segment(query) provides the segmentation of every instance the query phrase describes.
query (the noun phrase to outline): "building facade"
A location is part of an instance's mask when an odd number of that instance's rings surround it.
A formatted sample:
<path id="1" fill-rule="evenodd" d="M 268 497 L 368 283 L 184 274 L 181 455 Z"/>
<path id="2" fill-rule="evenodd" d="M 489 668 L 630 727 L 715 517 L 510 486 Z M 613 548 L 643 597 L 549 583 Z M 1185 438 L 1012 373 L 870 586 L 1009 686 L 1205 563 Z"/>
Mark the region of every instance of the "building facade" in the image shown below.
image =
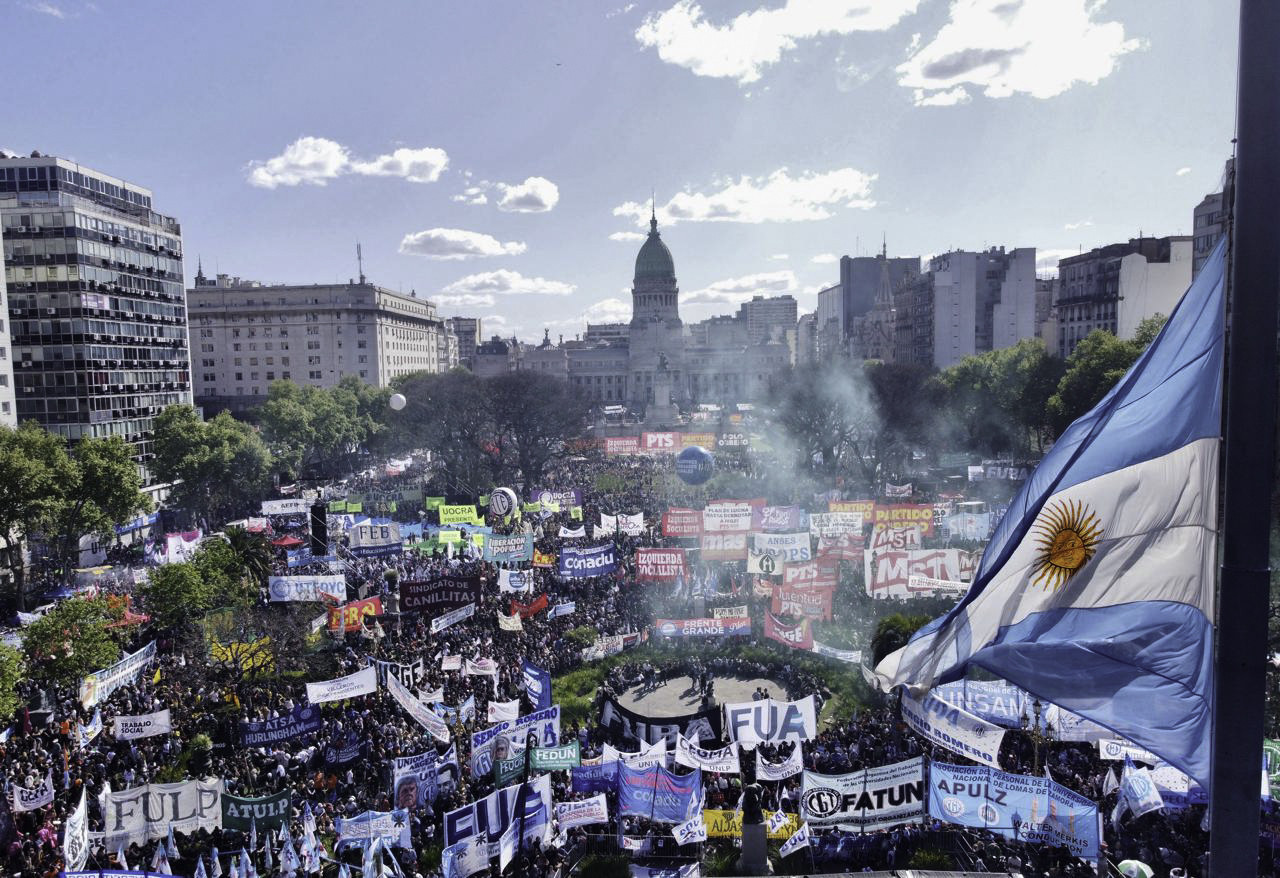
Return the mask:
<path id="1" fill-rule="evenodd" d="M 90 437 L 120 436 L 131 445 L 145 486 L 159 492 L 149 469 L 154 418 L 167 406 L 192 401 L 186 306 L 184 297 L 181 228 L 175 219 L 153 211 L 152 191 L 67 160 L 35 154 L 27 158 L 0 158 L 0 206 L 15 411 L 19 421 L 33 420 L 70 441 Z"/>
<path id="2" fill-rule="evenodd" d="M 12 347 L 9 326 L 3 240 L 4 227 L 0 224 L 0 426 L 14 427 L 18 424 L 14 390 L 14 380 L 11 355 Z"/>
<path id="3" fill-rule="evenodd" d="M 1095 329 L 1102 329 L 1114 334 L 1118 333 L 1121 307 L 1121 274 L 1123 262 L 1129 255 L 1139 255 L 1148 265 L 1142 272 L 1150 273 L 1150 263 L 1170 263 L 1176 253 L 1183 254 L 1187 251 L 1180 245 L 1192 241 L 1187 236 L 1171 236 L 1163 238 L 1144 237 L 1097 248 L 1059 261 L 1059 284 L 1055 306 L 1058 324 L 1058 351 L 1062 357 L 1070 356 L 1079 342 Z M 1182 269 L 1176 268 L 1169 272 L 1158 273 L 1164 283 L 1171 283 Z M 1136 265 L 1130 262 L 1130 276 L 1135 277 Z M 1163 301 L 1168 294 L 1156 294 L 1156 300 Z M 1178 295 L 1186 289 L 1184 284 Z"/>
<path id="4" fill-rule="evenodd" d="M 454 316 L 445 319 L 446 328 L 457 338 L 458 356 L 458 364 L 472 369 L 476 348 L 482 343 L 482 319 L 477 317 L 467 317 Z"/>
<path id="5" fill-rule="evenodd" d="M 1192 278 L 1196 277 L 1225 231 L 1230 205 L 1230 194 L 1234 176 L 1234 168 L 1233 159 L 1227 159 L 1223 173 L 1222 188 L 1219 192 L 1207 194 L 1193 211 L 1193 249 Z"/>
<path id="6" fill-rule="evenodd" d="M 210 280 L 200 272 L 188 294 L 197 404 L 213 409 L 242 411 L 264 401 L 272 381 L 288 379 L 300 385 L 326 388 L 335 386 L 343 377 L 352 376 L 375 386 L 388 386 L 396 376 L 417 372 L 438 372 L 442 365 L 440 349 L 448 346 L 447 332 L 432 302 L 362 282 L 325 285 L 267 285 L 222 275 Z"/>
<path id="7" fill-rule="evenodd" d="M 754 295 L 752 299 L 739 306 L 738 319 L 745 324 L 748 344 L 756 345 L 767 342 L 771 339 L 784 339 L 787 331 L 794 328 L 798 317 L 798 304 L 793 296 L 787 294 L 782 296 L 769 297 Z"/>

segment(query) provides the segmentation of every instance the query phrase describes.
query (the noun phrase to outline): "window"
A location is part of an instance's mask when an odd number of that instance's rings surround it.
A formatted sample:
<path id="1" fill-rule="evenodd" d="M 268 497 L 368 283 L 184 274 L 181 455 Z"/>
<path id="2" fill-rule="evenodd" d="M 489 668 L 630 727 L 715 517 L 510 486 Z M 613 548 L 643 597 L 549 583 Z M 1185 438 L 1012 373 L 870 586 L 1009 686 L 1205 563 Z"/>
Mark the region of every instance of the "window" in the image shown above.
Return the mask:
<path id="1" fill-rule="evenodd" d="M 249 360 L 249 365 L 254 366 L 258 365 L 258 358 L 252 356 Z"/>
<path id="2" fill-rule="evenodd" d="M 201 351 L 205 353 L 212 353 L 215 347 L 211 344 L 201 344 Z"/>
<path id="3" fill-rule="evenodd" d="M 273 365 L 274 361 L 274 357 L 266 357 L 265 359 L 266 365 Z"/>
<path id="4" fill-rule="evenodd" d="M 259 373 L 257 372 L 252 372 L 251 375 L 251 380 L 255 381 L 259 380 Z"/>
<path id="5" fill-rule="evenodd" d="M 321 380 L 321 371 L 317 370 L 313 370 L 309 372 L 309 378 L 312 380 Z"/>
<path id="6" fill-rule="evenodd" d="M 309 340 L 307 343 L 307 350 L 318 350 L 320 347 L 320 342 L 317 340 Z"/>
<path id="7" fill-rule="evenodd" d="M 241 349 L 241 344 L 239 343 L 233 343 L 233 350 L 236 351 L 240 351 Z"/>
<path id="8" fill-rule="evenodd" d="M 234 358 L 233 363 L 236 367 L 242 365 L 242 358 L 238 357 Z"/>
<path id="9" fill-rule="evenodd" d="M 235 380 L 240 381 L 244 380 L 243 379 L 243 373 L 241 372 L 236 372 L 235 375 Z"/>
<path id="10" fill-rule="evenodd" d="M 281 357 L 281 365 L 286 366 L 290 365 L 290 357 Z"/>
<path id="11" fill-rule="evenodd" d="M 282 380 L 291 380 L 291 372 L 285 370 L 282 374 Z"/>
<path id="12" fill-rule="evenodd" d="M 308 356 L 308 365 L 319 365 L 321 361 L 321 357 L 312 355 L 314 356 Z"/>
<path id="13" fill-rule="evenodd" d="M 266 376 L 267 380 L 270 381 L 275 379 L 275 371 L 267 371 Z"/>

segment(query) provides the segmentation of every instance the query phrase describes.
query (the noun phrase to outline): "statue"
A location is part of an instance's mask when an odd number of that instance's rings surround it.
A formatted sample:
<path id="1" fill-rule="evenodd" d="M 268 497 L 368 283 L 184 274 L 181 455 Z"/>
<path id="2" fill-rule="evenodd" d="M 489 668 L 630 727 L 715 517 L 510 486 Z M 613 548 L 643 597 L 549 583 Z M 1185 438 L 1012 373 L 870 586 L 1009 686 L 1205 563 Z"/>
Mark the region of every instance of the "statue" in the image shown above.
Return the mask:
<path id="1" fill-rule="evenodd" d="M 656 371 L 662 373 L 666 373 L 668 370 L 668 361 L 665 352 L 659 352 Z"/>
<path id="2" fill-rule="evenodd" d="M 762 824 L 764 821 L 763 812 L 760 804 L 762 791 L 761 786 L 757 781 L 744 786 L 742 807 L 743 817 L 743 825 Z"/>

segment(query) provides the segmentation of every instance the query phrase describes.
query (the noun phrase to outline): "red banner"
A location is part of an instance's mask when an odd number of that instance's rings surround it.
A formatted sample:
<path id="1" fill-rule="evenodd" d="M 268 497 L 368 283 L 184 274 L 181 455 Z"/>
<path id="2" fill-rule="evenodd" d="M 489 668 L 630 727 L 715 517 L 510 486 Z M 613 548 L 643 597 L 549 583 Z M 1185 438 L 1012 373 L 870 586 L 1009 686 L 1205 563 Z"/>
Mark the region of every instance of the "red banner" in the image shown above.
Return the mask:
<path id="1" fill-rule="evenodd" d="M 786 564 L 783 569 L 783 585 L 788 587 L 811 588 L 834 588 L 837 580 L 837 573 L 834 565 L 816 561 Z"/>
<path id="2" fill-rule="evenodd" d="M 772 612 L 785 615 L 798 616 L 828 620 L 832 619 L 833 589 L 828 587 L 808 588 L 797 588 L 775 584 L 772 589 Z"/>
<path id="3" fill-rule="evenodd" d="M 864 522 L 870 522 L 877 527 L 881 525 L 896 526 L 919 525 L 924 535 L 929 536 L 933 534 L 934 522 L 933 506 L 929 504 L 909 504 L 876 505 L 871 516 L 864 516 Z"/>
<path id="4" fill-rule="evenodd" d="M 362 621 L 365 616 L 377 616 L 382 615 L 383 610 L 379 596 L 365 599 L 349 603 L 341 607 L 333 607 L 329 609 L 328 624 L 328 630 L 335 632 L 342 630 L 345 616 L 345 631 L 358 631 L 364 626 Z"/>
<path id="5" fill-rule="evenodd" d="M 922 548 L 923 528 L 918 524 L 914 523 L 909 525 L 876 524 L 873 530 L 869 546 L 872 551 L 887 550 L 898 551 Z"/>
<path id="6" fill-rule="evenodd" d="M 532 566 L 540 568 L 555 568 L 557 565 L 557 558 L 554 552 L 545 553 L 535 549 L 533 556 Z"/>
<path id="7" fill-rule="evenodd" d="M 848 501 L 839 501 L 833 500 L 828 502 L 828 512 L 855 512 L 862 515 L 864 523 L 874 521 L 874 515 L 876 507 L 875 501 L 864 500 Z"/>
<path id="8" fill-rule="evenodd" d="M 640 438 L 640 450 L 647 454 L 675 454 L 681 450 L 681 441 L 680 434 L 673 432 L 645 432 Z"/>
<path id="9" fill-rule="evenodd" d="M 767 613 L 765 621 L 765 636 L 793 648 L 807 650 L 813 650 L 813 640 L 810 620 L 806 618 L 791 626 L 779 620 L 771 613 Z"/>
<path id="10" fill-rule="evenodd" d="M 639 579 L 653 581 L 672 581 L 688 575 L 685 550 L 678 548 L 673 549 L 661 548 L 637 548 L 635 557 L 637 575 Z"/>
<path id="11" fill-rule="evenodd" d="M 864 539 L 863 535 L 846 533 L 820 539 L 818 545 L 817 557 L 818 561 L 836 562 L 840 560 L 862 564 Z"/>
<path id="12" fill-rule="evenodd" d="M 704 533 L 701 538 L 701 561 L 746 561 L 749 533 Z"/>
<path id="13" fill-rule="evenodd" d="M 518 613 L 522 619 L 529 619 L 549 606 L 548 596 L 544 593 L 529 604 L 521 604 L 512 599 L 510 605 L 510 614 L 514 614 Z"/>
<path id="14" fill-rule="evenodd" d="M 669 537 L 696 537 L 702 535 L 702 514 L 700 510 L 681 508 L 672 508 L 664 512 L 662 522 L 663 535 Z"/>
<path id="15" fill-rule="evenodd" d="M 604 449 L 606 456 L 612 456 L 635 455 L 640 453 L 640 438 L 635 436 L 626 437 L 604 437 Z"/>

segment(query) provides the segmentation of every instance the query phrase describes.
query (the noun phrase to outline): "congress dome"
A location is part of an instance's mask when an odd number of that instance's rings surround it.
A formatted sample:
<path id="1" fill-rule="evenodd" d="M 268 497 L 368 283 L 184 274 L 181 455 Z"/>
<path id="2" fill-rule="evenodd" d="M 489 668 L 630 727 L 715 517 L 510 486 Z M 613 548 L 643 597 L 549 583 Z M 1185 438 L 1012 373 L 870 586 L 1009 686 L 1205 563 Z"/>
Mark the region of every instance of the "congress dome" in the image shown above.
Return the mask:
<path id="1" fill-rule="evenodd" d="M 640 249 L 636 259 L 635 270 L 635 280 L 652 279 L 674 280 L 675 276 L 673 259 L 669 250 L 660 237 L 657 227 L 656 217 L 652 217 L 650 223 L 651 229 L 646 240 Z"/>

